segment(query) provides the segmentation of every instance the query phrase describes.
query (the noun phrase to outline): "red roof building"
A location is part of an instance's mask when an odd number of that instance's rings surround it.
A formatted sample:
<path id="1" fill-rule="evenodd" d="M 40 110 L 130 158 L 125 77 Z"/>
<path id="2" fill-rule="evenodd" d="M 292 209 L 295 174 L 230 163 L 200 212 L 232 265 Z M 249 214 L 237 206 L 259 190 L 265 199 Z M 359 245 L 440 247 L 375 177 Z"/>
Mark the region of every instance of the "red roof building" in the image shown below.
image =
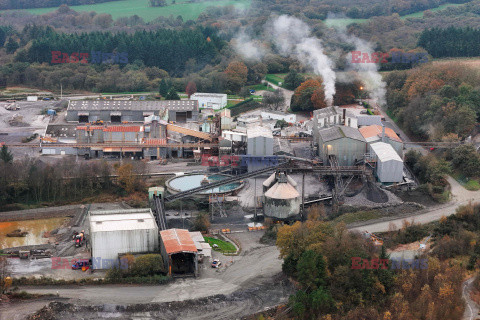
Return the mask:
<path id="1" fill-rule="evenodd" d="M 164 261 L 168 268 L 169 275 L 176 274 L 197 276 L 198 271 L 197 248 L 188 230 L 180 229 L 168 229 L 160 232 L 161 242 L 161 250 Z"/>

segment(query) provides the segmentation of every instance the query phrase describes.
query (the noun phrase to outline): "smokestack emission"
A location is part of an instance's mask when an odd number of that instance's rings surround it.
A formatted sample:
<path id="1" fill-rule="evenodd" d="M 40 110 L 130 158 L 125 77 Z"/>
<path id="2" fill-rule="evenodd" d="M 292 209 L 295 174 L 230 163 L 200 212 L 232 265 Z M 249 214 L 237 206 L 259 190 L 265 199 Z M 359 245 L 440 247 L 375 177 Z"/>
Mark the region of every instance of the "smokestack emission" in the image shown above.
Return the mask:
<path id="1" fill-rule="evenodd" d="M 336 75 L 333 70 L 334 64 L 332 60 L 325 55 L 323 46 L 321 40 L 311 35 L 311 29 L 303 22 L 296 18 L 285 15 L 283 15 L 274 19 L 272 23 L 266 24 L 270 26 L 267 32 L 282 55 L 296 58 L 303 64 L 313 70 L 314 73 L 322 77 L 326 103 L 328 107 L 333 106 L 333 97 L 335 93 L 335 87 Z"/>

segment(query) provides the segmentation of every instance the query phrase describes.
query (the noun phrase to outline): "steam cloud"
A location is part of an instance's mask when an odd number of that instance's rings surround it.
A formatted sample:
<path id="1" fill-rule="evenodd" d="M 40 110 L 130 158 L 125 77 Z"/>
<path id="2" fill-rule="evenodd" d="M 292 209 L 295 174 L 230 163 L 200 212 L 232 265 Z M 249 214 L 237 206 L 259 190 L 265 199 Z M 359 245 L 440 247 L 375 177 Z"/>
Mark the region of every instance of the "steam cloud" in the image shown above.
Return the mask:
<path id="1" fill-rule="evenodd" d="M 304 22 L 296 18 L 285 15 L 283 15 L 274 19 L 271 25 L 269 32 L 271 39 L 279 49 L 281 54 L 287 56 L 294 56 L 301 62 L 307 65 L 317 74 L 322 76 L 325 94 L 325 100 L 328 106 L 333 106 L 333 97 L 335 93 L 335 87 L 336 75 L 333 70 L 334 64 L 331 59 L 327 57 L 324 53 L 323 47 L 320 39 L 312 36 L 310 29 Z"/>
<path id="2" fill-rule="evenodd" d="M 350 70 L 355 70 L 363 83 L 365 87 L 364 89 L 369 92 L 372 99 L 376 101 L 380 105 L 384 105 L 386 102 L 386 85 L 378 71 L 378 65 L 374 63 L 352 63 L 352 52 L 349 52 L 346 57 L 348 66 Z M 372 44 L 353 35 L 347 35 L 345 29 L 336 28 L 338 33 L 339 33 L 340 39 L 355 46 L 355 51 L 360 51 L 362 54 L 367 53 L 371 58 L 374 51 Z"/>
<path id="3" fill-rule="evenodd" d="M 248 36 L 243 29 L 234 40 L 233 46 L 238 53 L 248 60 L 253 60 L 257 61 L 261 60 L 266 53 L 265 49 L 259 41 L 253 39 L 249 36 Z"/>

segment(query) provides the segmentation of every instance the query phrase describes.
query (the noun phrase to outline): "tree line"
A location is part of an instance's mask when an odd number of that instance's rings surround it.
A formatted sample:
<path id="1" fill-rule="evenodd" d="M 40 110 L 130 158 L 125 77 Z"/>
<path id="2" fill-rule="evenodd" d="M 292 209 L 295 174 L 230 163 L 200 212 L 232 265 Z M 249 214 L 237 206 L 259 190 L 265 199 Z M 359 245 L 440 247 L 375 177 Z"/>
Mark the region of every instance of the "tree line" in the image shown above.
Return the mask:
<path id="1" fill-rule="evenodd" d="M 0 10 L 17 9 L 42 8 L 58 7 L 65 4 L 70 6 L 91 4 L 102 3 L 106 2 L 119 1 L 120 0 L 0 0 Z"/>
<path id="2" fill-rule="evenodd" d="M 194 29 L 175 30 L 161 29 L 154 31 L 140 31 L 133 34 L 121 33 L 116 34 L 100 32 L 73 34 L 59 33 L 48 27 L 29 26 L 22 34 L 21 42 L 32 39 L 31 45 L 18 51 L 15 59 L 20 62 L 39 63 L 50 63 L 52 59 L 52 51 L 59 51 L 68 53 L 81 52 L 101 52 L 105 53 L 124 52 L 128 53 L 128 61 L 141 61 L 145 66 L 161 68 L 172 74 L 182 75 L 188 61 L 193 60 L 195 64 L 206 65 L 212 61 L 224 44 L 216 37 L 212 28 L 206 27 L 198 27 Z"/>
<path id="3" fill-rule="evenodd" d="M 431 55 L 436 58 L 449 57 L 475 57 L 480 55 L 480 29 L 470 28 L 472 27 L 458 28 L 452 26 L 448 28 L 436 28 L 426 29 L 421 33 L 418 41 L 418 45 L 424 48 Z"/>

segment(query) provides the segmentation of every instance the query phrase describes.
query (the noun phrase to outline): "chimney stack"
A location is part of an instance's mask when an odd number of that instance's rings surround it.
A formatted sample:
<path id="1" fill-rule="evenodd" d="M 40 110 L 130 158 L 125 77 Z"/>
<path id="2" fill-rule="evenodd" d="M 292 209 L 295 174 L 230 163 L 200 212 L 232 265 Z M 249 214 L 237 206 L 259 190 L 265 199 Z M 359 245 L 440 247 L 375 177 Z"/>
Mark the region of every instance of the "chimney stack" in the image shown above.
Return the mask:
<path id="1" fill-rule="evenodd" d="M 382 124 L 382 137 L 381 141 L 384 142 L 385 142 L 386 138 L 385 140 L 385 126 L 386 125 Z"/>
<path id="2" fill-rule="evenodd" d="M 346 110 L 344 107 L 343 112 L 343 123 L 345 127 L 347 125 L 346 116 Z"/>

